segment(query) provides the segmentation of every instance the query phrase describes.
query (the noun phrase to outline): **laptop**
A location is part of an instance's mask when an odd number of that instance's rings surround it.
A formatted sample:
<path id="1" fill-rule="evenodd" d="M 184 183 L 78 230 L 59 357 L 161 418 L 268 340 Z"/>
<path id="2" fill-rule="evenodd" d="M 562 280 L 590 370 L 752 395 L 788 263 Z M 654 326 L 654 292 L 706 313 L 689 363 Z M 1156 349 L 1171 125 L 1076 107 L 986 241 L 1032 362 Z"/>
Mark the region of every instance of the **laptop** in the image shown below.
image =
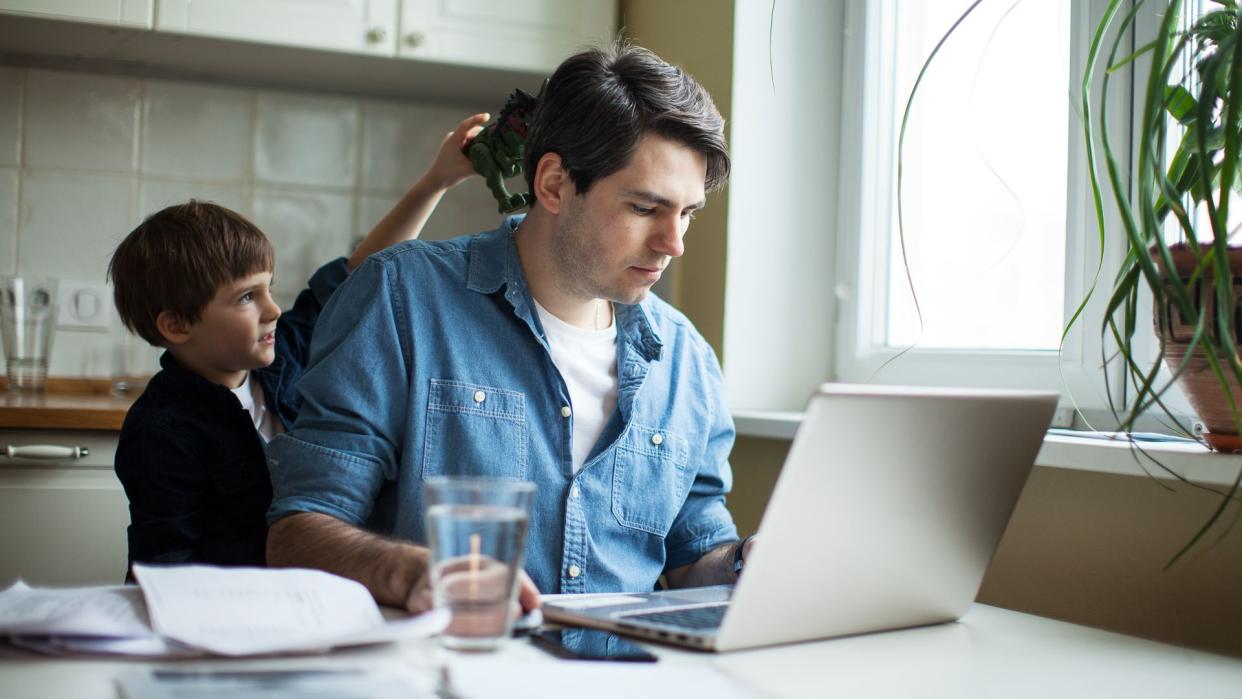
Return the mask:
<path id="1" fill-rule="evenodd" d="M 667 643 L 718 652 L 940 623 L 959 619 L 971 605 L 1028 476 L 1054 412 L 1058 394 L 1047 392 L 824 384 L 811 398 L 761 522 L 759 539 L 748 555 L 737 585 L 629 594 L 556 597 L 544 603 L 544 618 L 560 624 L 596 628 Z"/>

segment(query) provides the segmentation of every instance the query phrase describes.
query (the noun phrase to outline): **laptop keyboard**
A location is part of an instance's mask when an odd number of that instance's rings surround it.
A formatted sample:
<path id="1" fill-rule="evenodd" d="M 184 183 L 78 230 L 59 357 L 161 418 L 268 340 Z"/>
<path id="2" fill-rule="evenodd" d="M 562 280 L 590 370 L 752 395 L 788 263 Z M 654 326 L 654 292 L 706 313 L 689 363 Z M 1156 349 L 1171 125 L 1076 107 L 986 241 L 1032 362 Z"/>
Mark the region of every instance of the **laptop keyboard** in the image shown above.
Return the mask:
<path id="1" fill-rule="evenodd" d="M 716 605 L 669 610 L 658 610 L 622 615 L 621 621 L 639 620 L 643 622 L 699 630 L 713 629 L 719 627 L 729 604 Z"/>

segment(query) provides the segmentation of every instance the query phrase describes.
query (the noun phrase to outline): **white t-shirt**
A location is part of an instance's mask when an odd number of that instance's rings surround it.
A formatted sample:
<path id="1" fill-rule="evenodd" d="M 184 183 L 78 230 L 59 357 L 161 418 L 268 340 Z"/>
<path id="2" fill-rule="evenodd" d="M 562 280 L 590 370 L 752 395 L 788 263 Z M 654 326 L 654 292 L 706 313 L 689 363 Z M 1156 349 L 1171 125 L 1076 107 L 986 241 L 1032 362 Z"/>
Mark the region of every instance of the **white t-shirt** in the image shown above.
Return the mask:
<path id="1" fill-rule="evenodd" d="M 572 406 L 572 423 L 571 460 L 574 474 L 580 470 L 604 429 L 616 406 L 618 393 L 616 334 L 615 323 L 610 322 L 608 328 L 600 330 L 587 330 L 570 325 L 556 317 L 536 302 L 535 306 L 547 337 L 552 359 L 566 384 Z"/>
<path id="2" fill-rule="evenodd" d="M 251 379 L 251 373 L 247 372 L 243 383 L 240 387 L 230 389 L 241 403 L 242 407 L 249 413 L 254 426 L 265 443 L 271 440 L 275 435 L 281 431 L 278 421 L 268 409 L 266 397 L 260 383 Z"/>

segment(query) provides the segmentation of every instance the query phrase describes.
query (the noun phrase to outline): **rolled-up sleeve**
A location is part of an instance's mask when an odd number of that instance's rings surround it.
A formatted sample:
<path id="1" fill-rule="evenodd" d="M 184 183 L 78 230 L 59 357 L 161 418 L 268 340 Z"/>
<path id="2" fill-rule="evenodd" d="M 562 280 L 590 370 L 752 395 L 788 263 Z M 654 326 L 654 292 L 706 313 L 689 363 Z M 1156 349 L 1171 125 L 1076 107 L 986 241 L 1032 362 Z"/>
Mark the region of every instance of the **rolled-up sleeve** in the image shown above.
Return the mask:
<path id="1" fill-rule="evenodd" d="M 273 501 L 268 513 L 269 524 L 296 512 L 321 512 L 355 525 L 366 521 L 384 481 L 394 479 L 406 422 L 411 350 L 407 322 L 397 309 L 402 300 L 392 281 L 392 273 L 384 262 L 372 259 L 364 263 L 337 289 L 319 319 L 312 340 L 309 365 L 298 386 L 303 403 L 293 430 L 274 439 L 268 449 L 268 463 L 273 489 Z"/>
<path id="2" fill-rule="evenodd" d="M 716 547 L 738 539 L 738 533 L 732 517 L 726 506 L 725 498 L 732 486 L 732 471 L 728 460 L 735 438 L 735 429 L 726 401 L 722 374 L 713 352 L 703 344 L 703 393 L 710 401 L 712 411 L 708 436 L 701 453 L 690 457 L 692 465 L 697 460 L 698 468 L 687 498 L 676 518 L 666 540 L 666 571 L 691 564 Z"/>

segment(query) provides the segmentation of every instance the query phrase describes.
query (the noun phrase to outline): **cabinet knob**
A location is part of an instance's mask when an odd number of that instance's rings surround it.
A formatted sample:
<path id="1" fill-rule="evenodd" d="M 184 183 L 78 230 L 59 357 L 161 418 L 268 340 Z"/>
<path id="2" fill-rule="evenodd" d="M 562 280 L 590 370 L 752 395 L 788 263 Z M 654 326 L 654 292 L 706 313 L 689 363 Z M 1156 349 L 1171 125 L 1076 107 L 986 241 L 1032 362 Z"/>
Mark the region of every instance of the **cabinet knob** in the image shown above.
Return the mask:
<path id="1" fill-rule="evenodd" d="M 380 27 L 376 27 L 367 31 L 366 36 L 368 43 L 375 44 L 382 43 L 386 38 L 386 32 L 384 28 Z"/>
<path id="2" fill-rule="evenodd" d="M 406 45 L 411 48 L 418 48 L 424 43 L 426 38 L 424 33 L 420 32 L 412 32 L 406 35 L 405 40 Z"/>
<path id="3" fill-rule="evenodd" d="M 79 459 L 90 455 L 89 448 L 82 446 L 34 445 L 22 446 L 7 445 L 4 449 L 0 449 L 0 455 L 12 458 L 55 459 Z"/>

